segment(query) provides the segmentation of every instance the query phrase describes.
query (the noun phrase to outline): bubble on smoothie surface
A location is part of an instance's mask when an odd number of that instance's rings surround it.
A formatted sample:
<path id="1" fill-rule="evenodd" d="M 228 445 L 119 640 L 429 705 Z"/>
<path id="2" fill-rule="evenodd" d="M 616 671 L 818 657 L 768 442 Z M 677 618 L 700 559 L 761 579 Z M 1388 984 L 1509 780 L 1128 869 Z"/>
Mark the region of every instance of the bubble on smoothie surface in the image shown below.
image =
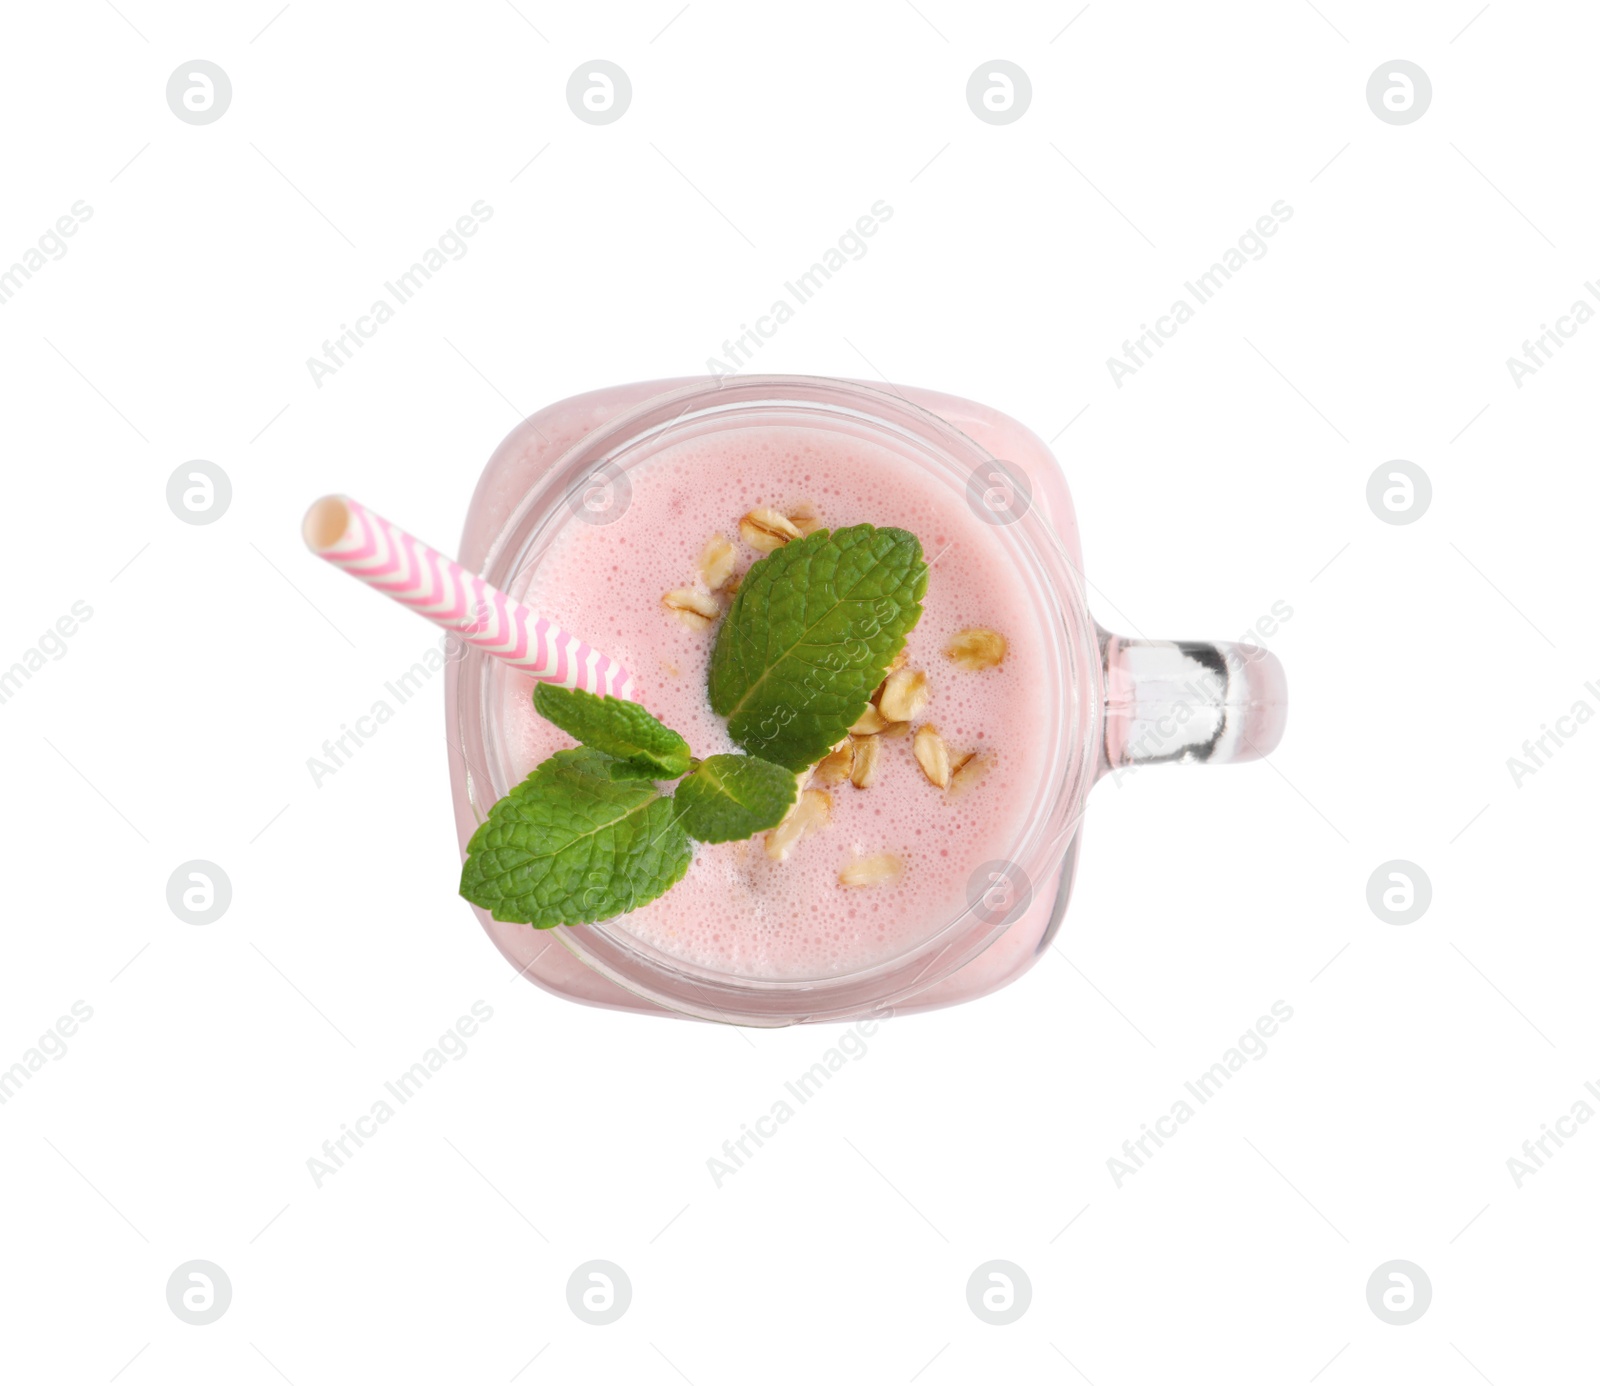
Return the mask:
<path id="1" fill-rule="evenodd" d="M 836 977 L 887 962 L 917 947 L 965 909 L 968 878 L 977 864 L 1013 855 L 1035 797 L 1048 709 L 1043 631 L 1003 546 L 1008 536 L 972 516 L 959 489 L 939 490 L 917 469 L 873 443 L 798 430 L 748 429 L 680 443 L 631 471 L 632 504 L 609 526 L 568 525 L 512 593 L 566 629 L 606 632 L 607 650 L 635 672 L 635 696 L 703 757 L 736 750 L 706 697 L 706 671 L 717 628 L 691 629 L 662 607 L 662 594 L 698 583 L 701 557 L 712 534 L 724 534 L 737 548 L 736 575 L 763 556 L 739 538 L 739 518 L 762 506 L 786 515 L 808 506 L 830 530 L 861 523 L 900 527 L 917 534 L 931 567 L 922 618 L 907 639 L 907 666 L 927 672 L 929 698 L 916 720 L 934 722 L 952 757 L 982 751 L 985 772 L 960 795 L 935 788 L 915 761 L 911 736 L 884 739 L 869 789 L 834 784 L 828 826 L 798 843 L 783 862 L 769 860 L 759 840 L 697 846 L 689 873 L 673 890 L 613 923 L 653 949 L 712 972 L 763 979 Z M 533 711 L 529 680 L 504 678 L 502 723 L 511 768 L 519 778 L 570 740 Z M 955 633 L 973 628 L 1003 632 L 1008 646 L 1002 663 L 977 673 L 960 668 L 943 653 Z M 894 883 L 854 890 L 839 884 L 839 872 L 854 858 L 899 857 L 904 867 Z"/>

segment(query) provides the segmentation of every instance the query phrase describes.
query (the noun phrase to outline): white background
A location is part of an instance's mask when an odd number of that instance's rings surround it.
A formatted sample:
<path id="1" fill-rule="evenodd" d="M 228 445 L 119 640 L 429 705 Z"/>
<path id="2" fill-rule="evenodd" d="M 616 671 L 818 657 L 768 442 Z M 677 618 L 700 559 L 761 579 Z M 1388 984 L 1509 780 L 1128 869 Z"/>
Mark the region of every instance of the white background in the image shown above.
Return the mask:
<path id="1" fill-rule="evenodd" d="M 1505 762 L 1600 679 L 1593 615 L 1597 325 L 1517 389 L 1504 362 L 1600 278 L 1592 149 L 1598 21 L 1590 6 L 1281 0 L 1235 6 L 909 3 L 292 5 L 78 1 L 7 8 L 1 263 L 20 257 L 79 198 L 94 216 L 0 311 L 5 473 L 0 667 L 82 600 L 95 614 L 0 712 L 5 774 L 6 965 L 0 983 L 0 1065 L 10 1064 L 80 998 L 94 1016 L 0 1111 L 5 1210 L 0 1373 L 27 1382 L 910 1382 L 1520 1382 L 1571 1380 L 1591 1355 L 1600 1128 L 1586 1126 L 1518 1189 L 1505 1163 L 1598 1082 L 1591 723 L 1518 788 Z M 985 400 L 1052 439 L 1076 498 L 1101 623 L 1160 636 L 1233 638 L 1283 600 L 1291 727 L 1270 765 L 1145 772 L 1095 791 L 1076 896 L 1057 949 L 1000 996 L 886 1025 L 829 1088 L 719 1189 L 705 1163 L 836 1040 L 835 1026 L 749 1033 L 576 1007 L 516 979 L 461 902 L 437 684 L 318 790 L 305 761 L 428 647 L 426 628 L 305 553 L 296 526 L 311 498 L 342 489 L 451 549 L 482 461 L 523 413 L 602 384 L 694 373 L 879 198 L 894 219 L 761 354 L 762 369 L 890 378 Z M 477 999 L 494 1008 L 469 1050 L 319 1189 L 305 1163 Z M 479 198 L 494 218 L 348 366 L 316 388 L 304 362 Z M 1269 1049 L 1120 1189 L 1105 1163 L 1279 998 L 1295 1009 Z M 1293 220 L 1148 366 L 1117 389 L 1104 362 L 1281 198 Z M 581 124 L 563 97 L 569 73 L 599 56 L 631 74 L 633 105 L 611 126 Z M 998 56 L 1029 72 L 1033 104 L 1013 125 L 982 124 L 964 101 L 968 74 Z M 614 1326 L 582 1324 L 565 1302 L 571 1270 L 598 1257 L 626 1268 L 634 1301 Z M 164 101 L 169 73 L 199 56 L 230 74 L 233 104 L 214 125 L 180 123 Z M 1395 457 L 1425 468 L 1435 495 L 1417 524 L 1380 524 L 1364 500 L 1368 475 Z M 198 457 L 228 472 L 233 505 L 215 525 L 181 525 L 164 500 L 168 475 Z M 1368 74 L 1398 56 L 1429 72 L 1433 105 L 1414 125 L 1386 125 L 1366 105 Z M 222 920 L 196 928 L 168 910 L 166 879 L 191 857 L 221 864 L 235 892 Z M 1427 915 L 1397 928 L 1367 908 L 1367 877 L 1391 857 L 1419 863 L 1434 884 Z M 220 1321 L 194 1328 L 167 1308 L 167 1277 L 195 1257 L 225 1268 L 234 1298 Z M 1426 1269 L 1434 1301 L 1409 1327 L 1382 1323 L 1366 1304 L 1368 1275 L 1395 1257 Z M 967 1276 L 994 1257 L 1026 1270 L 1032 1306 L 1003 1328 L 967 1308 Z"/>

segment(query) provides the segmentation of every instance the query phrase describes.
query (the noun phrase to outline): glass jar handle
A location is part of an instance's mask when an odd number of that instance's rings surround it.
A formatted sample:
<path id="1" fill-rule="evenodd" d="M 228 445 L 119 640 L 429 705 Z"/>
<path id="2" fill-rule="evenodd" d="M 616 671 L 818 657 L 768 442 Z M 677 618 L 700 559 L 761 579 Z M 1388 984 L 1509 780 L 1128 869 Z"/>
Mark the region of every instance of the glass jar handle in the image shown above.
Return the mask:
<path id="1" fill-rule="evenodd" d="M 1105 696 L 1102 773 L 1126 767 L 1173 762 L 1225 763 L 1251 760 L 1270 754 L 1282 737 L 1287 717 L 1286 678 L 1280 661 L 1267 650 L 1245 644 L 1129 639 L 1100 630 Z"/>

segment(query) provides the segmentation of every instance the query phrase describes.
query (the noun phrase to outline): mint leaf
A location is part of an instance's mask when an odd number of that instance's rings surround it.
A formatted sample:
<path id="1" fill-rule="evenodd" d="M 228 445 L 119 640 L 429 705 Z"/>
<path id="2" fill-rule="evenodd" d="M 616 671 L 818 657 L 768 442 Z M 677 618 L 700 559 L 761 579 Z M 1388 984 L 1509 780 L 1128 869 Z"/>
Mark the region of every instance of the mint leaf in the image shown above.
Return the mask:
<path id="1" fill-rule="evenodd" d="M 857 719 L 920 616 L 928 571 L 918 539 L 908 531 L 865 524 L 835 531 L 821 530 L 778 549 L 751 566 L 719 631 L 710 666 L 709 689 L 712 708 L 727 719 L 731 738 L 751 754 L 796 772 L 824 756 Z"/>
<path id="2" fill-rule="evenodd" d="M 663 725 L 638 703 L 540 682 L 534 692 L 534 705 L 537 712 L 580 742 L 650 774 L 653 779 L 677 779 L 690 769 L 690 748 L 682 736 Z"/>
<path id="3" fill-rule="evenodd" d="M 688 835 L 677 820 L 674 803 L 647 780 L 616 780 L 610 777 L 611 758 L 590 747 L 558 751 L 494 806 L 469 843 L 459 893 L 500 920 L 545 928 L 606 920 L 653 900 L 682 879 L 690 863 L 692 850 Z"/>
<path id="4" fill-rule="evenodd" d="M 799 787 L 794 773 L 768 761 L 749 756 L 725 754 L 708 757 L 677 788 L 673 797 L 681 825 L 691 838 L 704 843 L 717 843 L 744 839 L 778 825 L 795 801 Z"/>

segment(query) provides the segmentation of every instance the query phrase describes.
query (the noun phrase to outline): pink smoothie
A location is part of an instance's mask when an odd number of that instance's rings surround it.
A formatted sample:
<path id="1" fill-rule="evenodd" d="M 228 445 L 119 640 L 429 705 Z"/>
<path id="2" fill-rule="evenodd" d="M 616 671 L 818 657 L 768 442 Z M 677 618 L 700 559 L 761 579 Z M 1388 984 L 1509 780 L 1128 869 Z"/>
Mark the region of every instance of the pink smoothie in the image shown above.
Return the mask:
<path id="1" fill-rule="evenodd" d="M 969 879 L 980 864 L 1013 856 L 1038 786 L 1042 742 L 1052 721 L 1042 654 L 1046 644 L 1030 599 L 1005 550 L 1003 532 L 977 518 L 958 491 L 935 487 L 924 472 L 868 442 L 817 433 L 763 429 L 679 443 L 630 471 L 631 505 L 609 525 L 566 524 L 534 571 L 510 587 L 528 605 L 621 660 L 634 674 L 636 699 L 686 738 L 697 757 L 737 750 L 708 703 L 705 673 L 717 630 L 691 631 L 661 605 L 664 592 L 696 583 L 701 548 L 717 532 L 736 543 L 740 573 L 761 555 L 738 541 L 739 517 L 762 505 L 788 513 L 807 503 L 828 529 L 865 522 L 907 529 L 918 535 L 931 568 L 922 617 L 906 644 L 910 666 L 927 671 L 932 697 L 916 724 L 934 723 L 952 752 L 983 751 L 989 769 L 967 792 L 954 796 L 931 785 L 912 756 L 911 737 L 885 738 L 872 786 L 831 785 L 831 821 L 780 862 L 768 859 L 761 840 L 698 846 L 686 878 L 661 898 L 613 922 L 653 949 L 713 972 L 754 979 L 818 979 L 849 974 L 898 958 L 939 932 L 967 907 Z M 501 731 L 517 778 L 572 740 L 532 710 L 530 680 L 507 679 Z M 1004 634 L 1009 652 L 998 668 L 964 671 L 942 653 L 952 633 L 982 626 Z M 844 887 L 837 877 L 847 861 L 890 852 L 905 862 L 898 882 L 862 888 Z"/>

